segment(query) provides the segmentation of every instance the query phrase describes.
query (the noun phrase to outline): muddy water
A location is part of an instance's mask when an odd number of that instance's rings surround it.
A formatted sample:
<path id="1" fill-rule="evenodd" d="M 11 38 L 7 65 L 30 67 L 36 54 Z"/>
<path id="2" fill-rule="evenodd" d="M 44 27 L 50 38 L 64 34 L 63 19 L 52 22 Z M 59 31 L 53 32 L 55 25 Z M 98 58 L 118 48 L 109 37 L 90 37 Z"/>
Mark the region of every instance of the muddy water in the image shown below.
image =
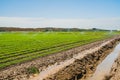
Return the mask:
<path id="1" fill-rule="evenodd" d="M 112 65 L 120 52 L 120 42 L 109 55 L 98 65 L 96 70 L 92 76 L 85 80 L 103 80 L 105 75 L 109 74 L 110 70 L 112 66 Z"/>

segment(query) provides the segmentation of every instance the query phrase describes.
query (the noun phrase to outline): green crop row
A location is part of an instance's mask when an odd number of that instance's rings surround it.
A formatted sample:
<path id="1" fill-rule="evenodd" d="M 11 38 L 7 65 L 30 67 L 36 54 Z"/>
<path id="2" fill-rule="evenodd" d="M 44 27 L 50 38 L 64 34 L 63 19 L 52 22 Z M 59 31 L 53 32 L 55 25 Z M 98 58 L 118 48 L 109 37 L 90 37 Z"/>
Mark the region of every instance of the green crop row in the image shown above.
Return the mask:
<path id="1" fill-rule="evenodd" d="M 71 48 L 79 46 L 92 42 L 106 38 L 110 37 L 119 33 L 113 32 L 114 33 L 102 31 L 92 32 L 86 31 L 88 32 L 8 32 L 0 33 L 0 69 L 1 69 L 8 66 L 15 64 L 17 64 L 34 59 L 51 54 L 66 50 Z"/>

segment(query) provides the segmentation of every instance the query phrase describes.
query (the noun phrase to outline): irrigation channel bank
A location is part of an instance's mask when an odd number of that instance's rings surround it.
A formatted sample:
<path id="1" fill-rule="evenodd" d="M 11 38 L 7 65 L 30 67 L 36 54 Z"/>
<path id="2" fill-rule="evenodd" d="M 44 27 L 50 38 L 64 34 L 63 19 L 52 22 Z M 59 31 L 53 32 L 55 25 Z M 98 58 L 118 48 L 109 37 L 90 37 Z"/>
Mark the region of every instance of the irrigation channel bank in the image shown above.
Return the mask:
<path id="1" fill-rule="evenodd" d="M 88 80 L 90 79 L 91 80 L 95 80 L 93 79 L 94 77 L 94 75 L 99 75 L 95 72 L 97 72 L 97 68 L 100 66 L 101 67 L 99 64 L 101 63 L 102 67 L 104 63 L 104 62 L 108 62 L 109 57 L 112 61 L 108 63 L 110 63 L 108 69 L 109 67 L 108 72 L 109 72 L 112 65 L 112 64 L 117 56 L 116 52 L 117 50 L 117 54 L 119 52 L 118 48 L 120 48 L 120 44 L 118 44 L 120 40 L 120 38 L 119 37 L 115 37 L 113 38 L 112 38 L 108 40 L 103 41 L 100 43 L 96 45 L 94 43 L 94 47 L 92 44 L 92 47 L 86 50 L 84 50 L 79 53 L 75 55 L 71 58 L 62 62 L 58 63 L 60 64 L 55 64 L 46 68 L 46 69 L 39 74 L 35 77 L 33 77 L 29 80 L 87 80 L 87 78 L 89 78 Z M 95 78 L 95 79 L 99 80 L 103 80 L 101 79 L 99 79 L 99 77 Z M 113 58 L 112 60 L 111 57 L 112 56 L 115 55 Z M 102 76 L 104 79 L 104 77 L 107 73 Z M 103 60 L 103 63 L 100 62 L 102 62 Z M 92 77 L 90 77 L 91 75 Z"/>

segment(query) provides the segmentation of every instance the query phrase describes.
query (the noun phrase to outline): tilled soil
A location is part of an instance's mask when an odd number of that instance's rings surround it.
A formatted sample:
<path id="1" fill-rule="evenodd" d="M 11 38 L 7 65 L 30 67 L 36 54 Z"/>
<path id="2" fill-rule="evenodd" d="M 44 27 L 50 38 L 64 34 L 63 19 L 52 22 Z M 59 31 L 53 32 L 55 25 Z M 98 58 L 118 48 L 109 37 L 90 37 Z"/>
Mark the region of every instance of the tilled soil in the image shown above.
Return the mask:
<path id="1" fill-rule="evenodd" d="M 26 71 L 28 67 L 34 66 L 38 68 L 40 72 L 44 71 L 48 66 L 52 65 L 56 64 L 55 63 L 59 65 L 61 61 L 62 62 L 63 62 L 72 58 L 79 53 L 83 54 L 85 54 L 80 52 L 90 49 L 95 48 L 101 45 L 101 44 L 106 42 L 107 41 L 112 41 L 108 44 L 110 45 L 106 45 L 100 48 L 103 50 L 98 50 L 91 54 L 94 54 L 92 55 L 86 55 L 90 57 L 83 56 L 85 57 L 81 59 L 77 59 L 75 56 L 76 59 L 74 59 L 74 63 L 70 65 L 66 66 L 66 67 L 59 71 L 58 72 L 58 73 L 50 77 L 46 78 L 46 80 L 67 80 L 72 79 L 74 80 L 75 76 L 78 75 L 77 78 L 81 78 L 82 77 L 87 73 L 86 70 L 87 70 L 86 66 L 87 64 L 87 68 L 88 66 L 90 70 L 94 69 L 93 67 L 94 63 L 100 59 L 101 56 L 102 58 L 102 54 L 104 51 L 112 49 L 115 44 L 119 39 L 118 37 L 114 37 L 114 38 L 104 40 L 95 42 L 90 44 L 85 45 L 80 47 L 75 48 L 65 51 L 54 54 L 49 55 L 44 57 L 42 57 L 38 59 L 24 63 L 15 65 L 13 66 L 8 67 L 4 69 L 0 70 L 0 80 L 28 80 L 28 79 L 30 76 L 30 74 Z M 87 61 L 88 63 L 86 63 Z M 89 59 L 89 62 L 88 61 Z"/>

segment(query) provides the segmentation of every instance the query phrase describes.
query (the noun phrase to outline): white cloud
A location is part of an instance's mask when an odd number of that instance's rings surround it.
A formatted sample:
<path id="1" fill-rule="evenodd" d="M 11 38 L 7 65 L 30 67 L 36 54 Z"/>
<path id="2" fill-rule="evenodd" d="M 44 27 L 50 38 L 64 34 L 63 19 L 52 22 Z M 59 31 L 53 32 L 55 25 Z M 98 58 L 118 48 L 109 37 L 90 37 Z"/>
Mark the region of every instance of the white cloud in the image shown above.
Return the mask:
<path id="1" fill-rule="evenodd" d="M 72 28 L 70 27 L 75 28 L 91 28 L 95 27 L 95 28 L 110 29 L 120 29 L 120 18 L 112 18 L 102 19 L 104 18 L 100 19 L 55 19 L 39 18 L 32 18 L 16 17 L 0 17 L 0 27 L 35 27 L 33 28 L 42 27 L 57 27 L 68 28 Z"/>

